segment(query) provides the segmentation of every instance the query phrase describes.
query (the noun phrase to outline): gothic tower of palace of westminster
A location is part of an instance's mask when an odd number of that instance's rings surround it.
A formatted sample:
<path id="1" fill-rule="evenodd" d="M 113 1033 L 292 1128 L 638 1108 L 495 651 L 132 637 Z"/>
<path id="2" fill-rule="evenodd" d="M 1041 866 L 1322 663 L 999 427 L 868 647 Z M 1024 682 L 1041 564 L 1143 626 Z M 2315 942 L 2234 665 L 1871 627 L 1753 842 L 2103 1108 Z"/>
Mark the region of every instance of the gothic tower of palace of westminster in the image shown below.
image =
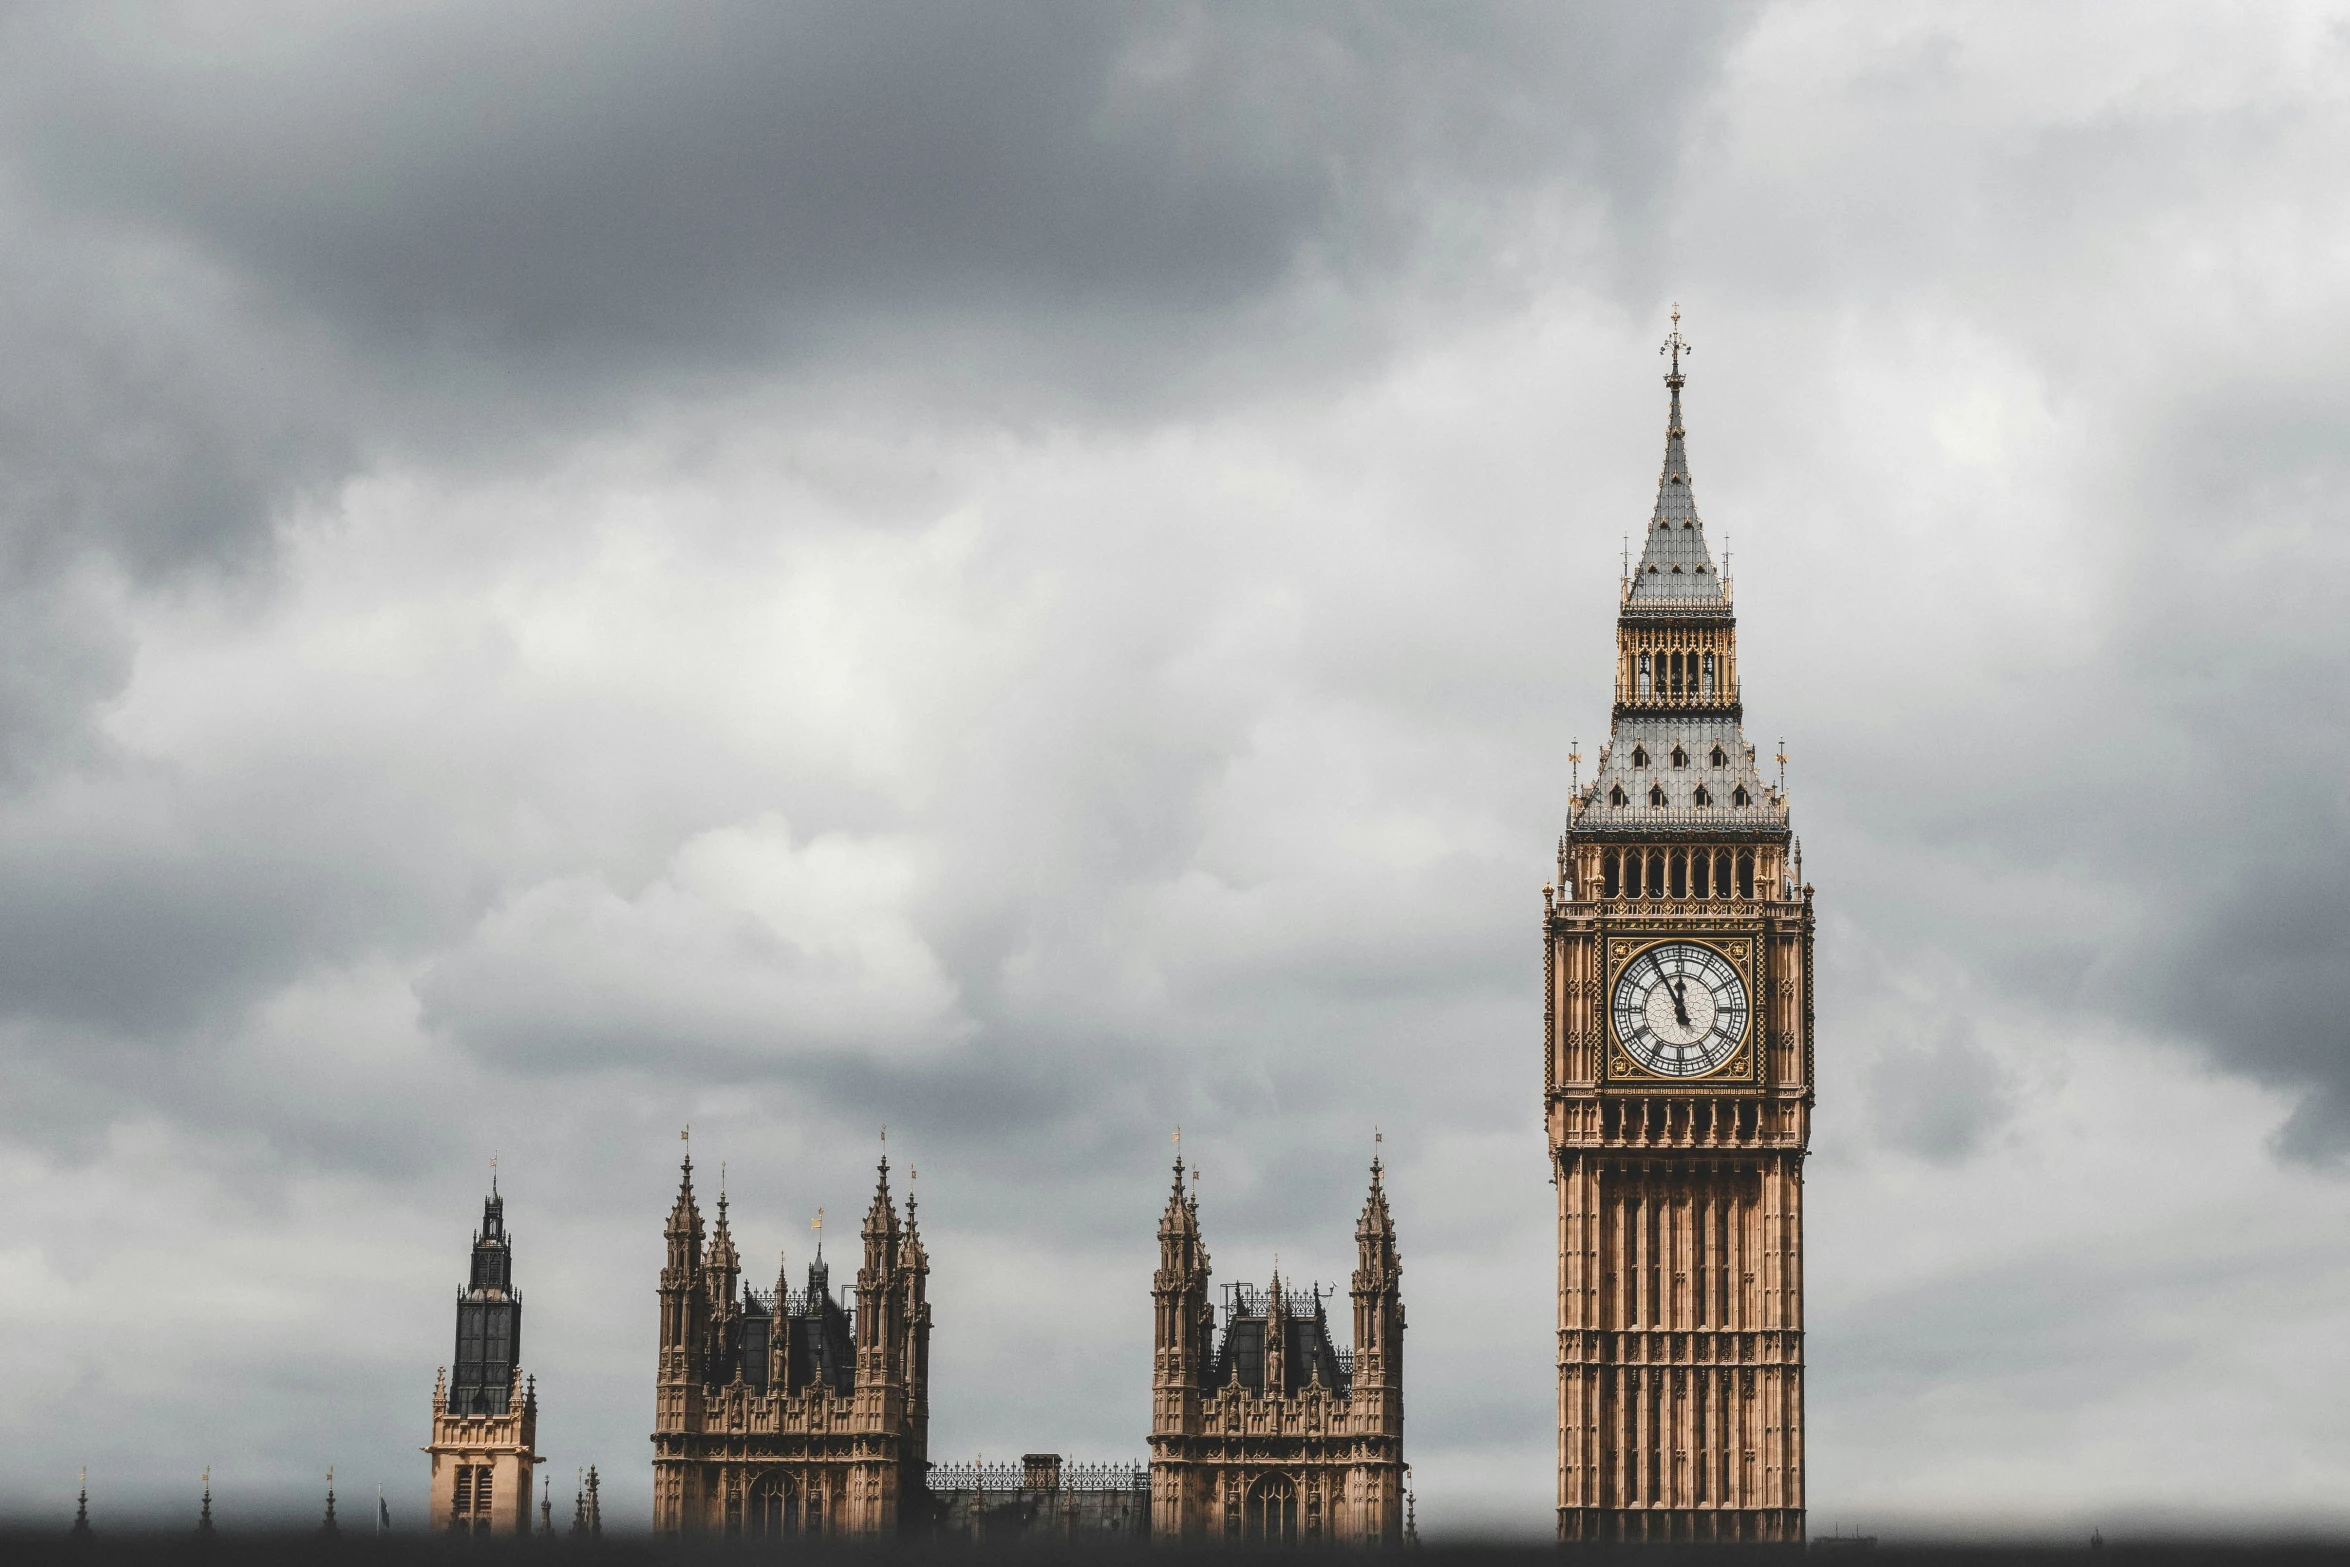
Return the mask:
<path id="1" fill-rule="evenodd" d="M 1812 1101 L 1812 908 L 1784 792 L 1761 777 L 1745 734 L 1731 589 L 1715 566 L 1692 495 L 1681 414 L 1684 353 L 1676 309 L 1670 340 L 1670 413 L 1658 497 L 1637 567 L 1621 585 L 1612 730 L 1591 783 L 1575 788 L 1545 913 L 1545 1114 L 1558 1202 L 1558 1531 L 1561 1540 L 1800 1541 L 1803 1537 L 1802 1174 Z"/>
<path id="2" fill-rule="evenodd" d="M 534 1449 L 538 1410 L 534 1379 L 527 1381 L 519 1363 L 522 1302 L 514 1283 L 512 1248 L 494 1179 L 473 1244 L 468 1287 L 457 1300 L 454 1377 L 444 1368 L 434 1391 L 430 1447 L 431 1526 L 434 1530 L 478 1534 L 526 1535 L 531 1532 L 532 1480 L 540 1459 Z"/>
<path id="3" fill-rule="evenodd" d="M 1333 1342 L 1325 1294 L 1285 1288 L 1276 1267 L 1270 1286 L 1225 1285 L 1225 1327 L 1219 1342 L 1195 1190 L 1186 1190 L 1180 1159 L 1159 1231 L 1160 1265 L 1154 1277 L 1154 1372 L 1150 1475 L 1152 1539 L 1171 1544 L 1395 1546 L 1405 1541 L 1402 1267 L 1380 1162 L 1375 1159 L 1357 1231 L 1358 1263 L 1351 1282 L 1353 1346 L 1343 1350 Z"/>
<path id="4" fill-rule="evenodd" d="M 909 1190 L 903 1220 L 890 1193 L 886 1157 L 864 1223 L 853 1313 L 835 1296 L 820 1248 L 809 1265 L 805 1290 L 795 1291 L 780 1267 L 773 1294 L 740 1287 L 741 1261 L 731 1235 L 722 1187 L 715 1230 L 706 1241 L 687 1156 L 665 1234 L 668 1256 L 659 1281 L 661 1323 L 653 1440 L 654 1526 L 658 1533 L 778 1540 L 787 1536 L 839 1539 L 892 1536 L 923 1511 L 926 1491 L 930 1314 L 926 1282 L 929 1268 Z"/>

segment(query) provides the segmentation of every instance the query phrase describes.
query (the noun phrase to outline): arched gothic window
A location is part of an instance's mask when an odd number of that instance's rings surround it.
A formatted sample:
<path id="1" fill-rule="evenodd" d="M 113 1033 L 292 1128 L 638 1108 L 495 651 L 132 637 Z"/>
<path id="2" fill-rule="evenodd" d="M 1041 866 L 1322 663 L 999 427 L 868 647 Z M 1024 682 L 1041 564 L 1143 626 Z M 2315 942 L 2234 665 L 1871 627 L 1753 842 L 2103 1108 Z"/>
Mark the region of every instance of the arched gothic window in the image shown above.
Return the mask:
<path id="1" fill-rule="evenodd" d="M 1715 691 L 1715 659 L 1713 653 L 1707 652 L 1703 657 L 1702 679 L 1703 683 L 1703 694 L 1708 697 L 1713 696 Z"/>
<path id="2" fill-rule="evenodd" d="M 1737 859 L 1737 888 L 1739 897 L 1751 899 L 1754 893 L 1754 860 L 1751 853 L 1741 853 Z"/>
<path id="3" fill-rule="evenodd" d="M 1297 1536 L 1297 1498 L 1295 1488 L 1285 1475 L 1271 1474 L 1260 1479 L 1249 1489 L 1244 1509 L 1246 1538 L 1251 1543 L 1286 1546 L 1294 1544 Z"/>
<path id="4" fill-rule="evenodd" d="M 1712 881 L 1711 872 L 1713 857 L 1711 853 L 1702 851 L 1693 856 L 1691 864 L 1691 895 L 1701 899 L 1711 897 Z"/>
<path id="5" fill-rule="evenodd" d="M 1728 759 L 1724 748 L 1717 744 L 1712 749 L 1709 759 L 1711 767 L 1719 768 L 1726 766 Z"/>
<path id="6" fill-rule="evenodd" d="M 1660 786 L 1652 785 L 1648 795 L 1648 803 L 1653 808 L 1662 808 L 1666 803 L 1665 793 Z"/>
<path id="7" fill-rule="evenodd" d="M 1609 803 L 1614 806 L 1620 807 L 1628 804 L 1628 798 L 1620 784 L 1611 786 L 1609 794 Z"/>
<path id="8" fill-rule="evenodd" d="M 1646 768 L 1649 764 L 1649 757 L 1643 746 L 1636 745 L 1632 754 L 1632 765 L 1636 768 Z"/>
<path id="9" fill-rule="evenodd" d="M 1676 898 L 1686 898 L 1688 894 L 1688 865 L 1686 855 L 1677 852 L 1670 857 L 1671 895 Z"/>
<path id="10" fill-rule="evenodd" d="M 1619 857 L 1613 850 L 1602 855 L 1601 868 L 1603 896 L 1610 899 L 1618 897 L 1621 891 Z"/>
<path id="11" fill-rule="evenodd" d="M 749 1491 L 745 1533 L 755 1539 L 777 1539 L 801 1533 L 798 1487 L 783 1473 L 769 1473 L 755 1481 Z"/>
<path id="12" fill-rule="evenodd" d="M 1638 695 L 1644 698 L 1651 695 L 1651 666 L 1650 655 L 1644 652 L 1639 656 L 1638 671 Z"/>
<path id="13" fill-rule="evenodd" d="M 1732 802 L 1735 807 L 1744 808 L 1751 803 L 1748 791 L 1741 785 L 1733 790 Z"/>
<path id="14" fill-rule="evenodd" d="M 1694 803 L 1699 807 L 1708 807 L 1713 803 L 1709 792 L 1702 784 L 1696 788 L 1694 795 Z"/>
<path id="15" fill-rule="evenodd" d="M 1677 742 L 1671 753 L 1671 764 L 1675 769 L 1684 768 L 1688 765 L 1688 756 L 1686 752 Z"/>

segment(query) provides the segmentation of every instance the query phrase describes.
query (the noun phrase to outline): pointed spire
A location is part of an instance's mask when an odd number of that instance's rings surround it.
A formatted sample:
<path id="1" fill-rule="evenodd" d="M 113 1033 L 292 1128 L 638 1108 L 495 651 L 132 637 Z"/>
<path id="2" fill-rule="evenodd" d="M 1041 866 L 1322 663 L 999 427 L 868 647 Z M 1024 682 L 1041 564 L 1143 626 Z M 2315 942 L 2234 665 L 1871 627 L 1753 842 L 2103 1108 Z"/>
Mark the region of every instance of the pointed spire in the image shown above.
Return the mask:
<path id="1" fill-rule="evenodd" d="M 76 1517 L 70 1533 L 75 1536 L 89 1536 L 91 1532 L 87 1510 L 87 1470 L 85 1464 L 80 1472 Z"/>
<path id="2" fill-rule="evenodd" d="M 199 1534 L 209 1535 L 214 1532 L 209 1481 L 209 1465 L 203 1471 L 203 1491 L 201 1509 L 197 1527 Z"/>
<path id="3" fill-rule="evenodd" d="M 324 1516 L 320 1528 L 320 1534 L 331 1536 L 340 1534 L 336 1516 L 336 1504 L 334 1484 L 334 1470 L 330 1467 L 326 1472 L 326 1495 Z"/>
<path id="4" fill-rule="evenodd" d="M 1635 569 L 1628 596 L 1633 602 L 1667 599 L 1720 600 L 1722 593 L 1694 500 L 1681 407 L 1682 357 L 1694 351 L 1678 330 L 1680 315 L 1676 304 L 1672 313 L 1673 328 L 1659 354 L 1670 354 L 1668 427 L 1657 500 L 1639 564 Z"/>
<path id="5" fill-rule="evenodd" d="M 885 1151 L 878 1160 L 876 1191 L 868 1211 L 865 1233 L 869 1236 L 894 1234 L 898 1226 L 897 1218 L 889 1187 L 889 1163 Z"/>
<path id="6" fill-rule="evenodd" d="M 1359 1300 L 1392 1290 L 1401 1272 L 1394 1221 L 1383 1182 L 1383 1161 L 1378 1150 L 1384 1133 L 1377 1133 L 1366 1201 L 1357 1225 L 1358 1263 L 1353 1280 L 1353 1292 Z"/>
<path id="7" fill-rule="evenodd" d="M 731 1235 L 725 1179 L 726 1162 L 722 1161 L 721 1187 L 717 1203 L 717 1216 L 705 1260 L 705 1267 L 709 1272 L 726 1276 L 729 1280 L 739 1272 L 739 1257 Z M 731 1298 L 731 1285 L 721 1285 L 722 1290 Z"/>
<path id="8" fill-rule="evenodd" d="M 677 1199 L 672 1213 L 680 1218 L 690 1214 L 698 1218 L 698 1206 L 695 1201 L 692 1183 L 692 1163 L 690 1149 L 690 1127 L 681 1133 L 681 1139 L 686 1140 L 686 1147 L 681 1162 L 681 1178 Z"/>

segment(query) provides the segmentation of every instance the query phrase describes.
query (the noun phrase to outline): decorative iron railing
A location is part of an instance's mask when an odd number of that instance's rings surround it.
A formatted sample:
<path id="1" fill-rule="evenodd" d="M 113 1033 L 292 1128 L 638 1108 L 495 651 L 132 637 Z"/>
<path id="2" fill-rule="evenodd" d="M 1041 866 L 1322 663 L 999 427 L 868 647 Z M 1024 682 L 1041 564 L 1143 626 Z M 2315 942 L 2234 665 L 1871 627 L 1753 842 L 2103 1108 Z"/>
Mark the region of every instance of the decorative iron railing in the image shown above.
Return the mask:
<path id="1" fill-rule="evenodd" d="M 1033 1489 L 1052 1489 L 1083 1492 L 1148 1491 L 1149 1465 L 1137 1463 L 1061 1463 L 1057 1470 L 1057 1485 L 1030 1485 L 1031 1470 L 1025 1463 L 973 1463 L 967 1464 L 933 1464 L 928 1472 L 927 1487 L 934 1495 L 952 1492 L 1011 1493 Z"/>
<path id="2" fill-rule="evenodd" d="M 1685 597 L 1659 596 L 1636 599 L 1632 596 L 1639 580 L 1637 576 L 1623 579 L 1620 588 L 1620 611 L 1623 616 L 1637 618 L 1721 618 L 1730 612 L 1734 603 L 1734 580 L 1726 576 L 1717 577 L 1718 595 L 1694 594 Z"/>
<path id="3" fill-rule="evenodd" d="M 1620 807 L 1598 801 L 1572 807 L 1570 834 L 1615 834 L 1700 829 L 1729 833 L 1784 828 L 1789 822 L 1789 801 L 1782 797 L 1742 806 L 1730 804 L 1708 807 L 1652 807 L 1635 800 Z"/>
<path id="4" fill-rule="evenodd" d="M 1254 1317 L 1266 1315 L 1271 1303 L 1271 1291 L 1249 1283 L 1232 1283 L 1224 1286 L 1226 1316 Z M 1322 1291 L 1317 1284 L 1304 1289 L 1285 1288 L 1282 1292 L 1283 1307 L 1291 1317 L 1312 1317 L 1337 1295 L 1337 1290 Z"/>
<path id="5" fill-rule="evenodd" d="M 789 1290 L 783 1293 L 783 1316 L 803 1317 L 815 1314 L 821 1304 L 834 1298 L 822 1291 Z M 772 1315 L 776 1314 L 777 1292 L 746 1287 L 741 1292 L 746 1302 L 755 1301 Z M 843 1315 L 853 1320 L 854 1309 L 842 1304 Z"/>

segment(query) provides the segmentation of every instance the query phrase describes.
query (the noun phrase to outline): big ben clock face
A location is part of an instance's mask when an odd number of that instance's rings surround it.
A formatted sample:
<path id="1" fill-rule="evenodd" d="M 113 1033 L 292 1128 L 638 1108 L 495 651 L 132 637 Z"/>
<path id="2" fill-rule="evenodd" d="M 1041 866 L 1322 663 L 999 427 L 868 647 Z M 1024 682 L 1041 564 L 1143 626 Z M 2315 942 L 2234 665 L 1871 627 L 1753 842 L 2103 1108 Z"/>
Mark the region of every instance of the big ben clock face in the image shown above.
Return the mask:
<path id="1" fill-rule="evenodd" d="M 1716 1071 L 1734 1055 L 1747 1027 L 1748 1007 L 1746 988 L 1731 962 L 1711 947 L 1693 942 L 1667 941 L 1646 948 L 1623 969 L 1616 982 L 1612 1004 L 1615 1032 L 1625 1051 L 1645 1070 L 1667 1077 L 1694 1078 Z"/>

